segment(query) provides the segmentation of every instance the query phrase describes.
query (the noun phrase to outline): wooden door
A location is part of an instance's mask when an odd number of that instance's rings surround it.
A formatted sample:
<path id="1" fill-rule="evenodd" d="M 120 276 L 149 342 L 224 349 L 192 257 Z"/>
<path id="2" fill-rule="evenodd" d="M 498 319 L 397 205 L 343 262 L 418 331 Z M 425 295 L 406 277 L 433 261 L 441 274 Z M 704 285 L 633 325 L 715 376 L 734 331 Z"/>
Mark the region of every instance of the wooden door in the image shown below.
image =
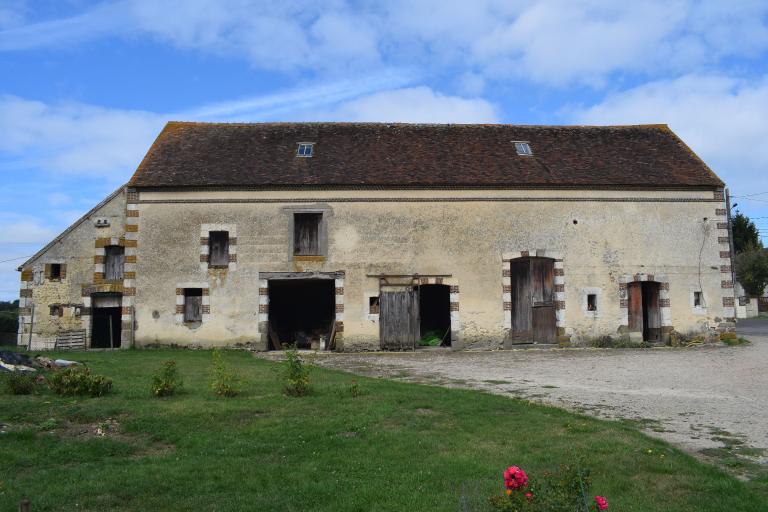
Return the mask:
<path id="1" fill-rule="evenodd" d="M 399 290 L 381 291 L 380 296 L 380 345 L 383 350 L 414 350 L 418 341 L 420 328 L 419 311 L 419 300 L 417 290 L 412 287 L 408 287 Z"/>
<path id="2" fill-rule="evenodd" d="M 627 284 L 629 332 L 642 333 L 644 329 L 643 312 L 642 287 L 642 283 L 638 282 L 632 282 Z"/>
<path id="3" fill-rule="evenodd" d="M 511 326 L 511 337 L 513 342 L 522 343 L 538 342 L 543 343 L 556 343 L 556 320 L 554 296 L 554 260 L 547 258 L 519 258 L 511 261 L 511 313 L 512 317 Z"/>

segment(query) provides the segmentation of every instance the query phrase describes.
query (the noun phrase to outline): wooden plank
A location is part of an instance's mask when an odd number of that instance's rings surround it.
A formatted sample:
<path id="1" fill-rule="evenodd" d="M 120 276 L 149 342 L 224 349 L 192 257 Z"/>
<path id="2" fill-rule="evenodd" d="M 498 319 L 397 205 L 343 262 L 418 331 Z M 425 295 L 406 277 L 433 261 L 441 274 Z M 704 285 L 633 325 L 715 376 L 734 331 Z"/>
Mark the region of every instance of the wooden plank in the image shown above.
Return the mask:
<path id="1" fill-rule="evenodd" d="M 554 260 L 547 258 L 531 258 L 531 283 L 532 321 L 533 341 L 541 343 L 556 343 L 556 315 L 554 303 Z"/>
<path id="2" fill-rule="evenodd" d="M 55 342 L 54 349 L 70 349 L 85 348 L 85 338 L 86 334 L 85 330 L 72 330 L 68 331 L 62 331 L 57 334 Z"/>
<path id="3" fill-rule="evenodd" d="M 276 332 L 271 323 L 270 322 L 268 329 L 268 333 L 270 341 L 274 350 L 283 350 L 282 344 Z"/>
<path id="4" fill-rule="evenodd" d="M 336 346 L 336 330 L 337 324 L 334 318 L 331 325 L 330 334 L 328 340 L 326 344 L 326 350 L 330 351 L 335 350 Z"/>
<path id="5" fill-rule="evenodd" d="M 629 328 L 629 332 L 643 332 L 644 327 L 643 320 L 642 291 L 642 287 L 640 282 L 632 282 L 627 285 Z"/>
<path id="6" fill-rule="evenodd" d="M 510 291 L 511 297 L 511 329 L 513 341 L 528 341 L 532 333 L 532 313 L 531 309 L 532 305 L 531 301 L 532 300 L 530 267 L 531 265 L 530 258 L 520 258 L 511 261 L 510 266 L 511 287 Z"/>

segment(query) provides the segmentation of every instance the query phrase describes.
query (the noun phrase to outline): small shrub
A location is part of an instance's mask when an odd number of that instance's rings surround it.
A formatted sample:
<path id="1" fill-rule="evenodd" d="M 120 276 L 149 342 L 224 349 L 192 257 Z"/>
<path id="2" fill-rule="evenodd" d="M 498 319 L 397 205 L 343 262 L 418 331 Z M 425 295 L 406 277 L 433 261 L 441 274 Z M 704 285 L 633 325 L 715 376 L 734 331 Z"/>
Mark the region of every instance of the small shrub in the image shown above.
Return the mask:
<path id="1" fill-rule="evenodd" d="M 59 421 L 54 418 L 50 418 L 38 424 L 38 430 L 43 431 L 50 431 L 56 429 L 59 425 Z"/>
<path id="2" fill-rule="evenodd" d="M 212 373 L 211 387 L 216 395 L 226 397 L 233 397 L 239 394 L 241 389 L 242 378 L 225 365 L 222 359 L 219 349 L 214 349 L 212 353 L 213 375 Z"/>
<path id="3" fill-rule="evenodd" d="M 93 374 L 90 369 L 84 366 L 74 366 L 54 371 L 48 379 L 48 384 L 51 390 L 57 394 L 62 395 L 83 395 L 97 397 L 107 394 L 112 389 L 112 380 L 102 376 Z"/>
<path id="4" fill-rule="evenodd" d="M 176 391 L 182 387 L 183 383 L 181 379 L 178 375 L 178 369 L 174 360 L 168 360 L 163 363 L 162 367 L 155 372 L 152 377 L 151 391 L 154 396 L 161 397 L 169 396 L 173 395 Z"/>
<path id="5" fill-rule="evenodd" d="M 725 344 L 729 346 L 736 346 L 740 345 L 749 344 L 749 340 L 743 338 L 734 336 L 732 337 L 725 337 L 721 336 L 721 341 Z"/>
<path id="6" fill-rule="evenodd" d="M 286 394 L 290 396 L 299 397 L 307 395 L 310 390 L 310 383 L 309 376 L 310 370 L 299 354 L 295 346 L 293 346 L 285 350 L 286 361 L 283 364 L 283 370 L 284 378 L 286 382 L 285 389 Z"/>
<path id="7" fill-rule="evenodd" d="M 356 379 L 353 379 L 348 389 L 349 394 L 353 397 L 357 397 L 361 395 L 362 391 Z"/>
<path id="8" fill-rule="evenodd" d="M 11 372 L 8 376 L 6 382 L 6 388 L 9 393 L 15 395 L 26 395 L 30 394 L 35 390 L 36 378 L 31 372 L 20 372 Z"/>

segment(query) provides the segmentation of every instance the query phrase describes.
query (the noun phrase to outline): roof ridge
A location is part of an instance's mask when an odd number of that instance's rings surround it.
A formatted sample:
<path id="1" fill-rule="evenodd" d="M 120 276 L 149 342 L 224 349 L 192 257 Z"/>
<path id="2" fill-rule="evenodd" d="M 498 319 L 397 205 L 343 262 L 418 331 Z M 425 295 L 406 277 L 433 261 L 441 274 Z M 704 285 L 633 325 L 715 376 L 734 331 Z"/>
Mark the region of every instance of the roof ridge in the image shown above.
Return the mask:
<path id="1" fill-rule="evenodd" d="M 534 128 L 565 129 L 614 129 L 637 128 L 662 129 L 671 131 L 667 123 L 659 123 L 615 125 L 561 124 L 524 124 L 502 123 L 416 123 L 375 121 L 371 122 L 347 121 L 297 121 L 240 122 L 201 121 L 172 120 L 167 122 L 157 139 L 170 127 L 185 126 L 215 126 L 238 127 L 275 126 L 298 126 L 302 125 L 317 126 L 325 125 L 334 126 L 392 126 L 433 127 L 463 127 Z"/>

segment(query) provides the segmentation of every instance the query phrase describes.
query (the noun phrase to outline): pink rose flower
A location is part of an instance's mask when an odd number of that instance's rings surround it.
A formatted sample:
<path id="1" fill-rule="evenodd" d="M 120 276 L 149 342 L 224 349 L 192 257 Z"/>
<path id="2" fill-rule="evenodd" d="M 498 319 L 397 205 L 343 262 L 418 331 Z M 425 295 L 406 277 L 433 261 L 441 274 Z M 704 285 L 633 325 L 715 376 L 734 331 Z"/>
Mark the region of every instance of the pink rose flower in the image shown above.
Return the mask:
<path id="1" fill-rule="evenodd" d="M 608 509 L 608 504 L 607 499 L 601 496 L 595 496 L 595 501 L 599 510 L 603 511 Z"/>

